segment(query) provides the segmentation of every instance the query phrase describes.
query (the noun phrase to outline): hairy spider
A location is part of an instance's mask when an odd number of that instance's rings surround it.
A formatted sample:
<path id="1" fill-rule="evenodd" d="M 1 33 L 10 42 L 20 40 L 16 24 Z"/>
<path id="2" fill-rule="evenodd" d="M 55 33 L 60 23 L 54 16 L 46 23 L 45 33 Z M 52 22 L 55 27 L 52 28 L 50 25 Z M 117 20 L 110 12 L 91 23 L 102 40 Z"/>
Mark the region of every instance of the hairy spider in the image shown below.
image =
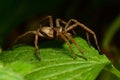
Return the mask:
<path id="1" fill-rule="evenodd" d="M 89 42 L 89 37 L 88 33 L 91 33 L 92 34 L 95 41 L 95 43 L 99 51 L 99 48 L 96 36 L 94 32 L 86 26 L 83 24 L 79 22 L 75 19 L 71 19 L 67 22 L 64 21 L 58 18 L 57 17 L 55 24 L 56 22 L 56 26 L 53 26 L 53 21 L 52 16 L 47 16 L 40 21 L 40 26 L 37 30 L 33 31 L 29 31 L 17 37 L 13 44 L 15 43 L 21 38 L 29 34 L 34 34 L 35 36 L 34 44 L 35 44 L 36 53 L 39 59 L 40 59 L 40 54 L 38 46 L 38 37 L 41 37 L 49 39 L 61 38 L 62 39 L 66 42 L 70 49 L 72 53 L 73 58 L 74 58 L 76 57 L 73 50 L 71 45 L 69 41 L 70 41 L 75 44 L 76 48 L 78 49 L 80 53 L 82 53 L 83 58 L 87 59 L 86 58 L 83 53 L 83 52 L 80 48 L 76 42 L 72 37 L 70 33 L 67 31 L 74 31 L 73 29 L 77 27 L 80 27 L 84 29 L 85 31 L 86 29 L 86 34 L 88 42 Z M 42 26 L 41 22 L 42 23 L 46 22 L 47 19 L 49 22 L 49 26 Z M 61 23 L 65 25 L 63 26 L 59 25 L 62 24 Z"/>

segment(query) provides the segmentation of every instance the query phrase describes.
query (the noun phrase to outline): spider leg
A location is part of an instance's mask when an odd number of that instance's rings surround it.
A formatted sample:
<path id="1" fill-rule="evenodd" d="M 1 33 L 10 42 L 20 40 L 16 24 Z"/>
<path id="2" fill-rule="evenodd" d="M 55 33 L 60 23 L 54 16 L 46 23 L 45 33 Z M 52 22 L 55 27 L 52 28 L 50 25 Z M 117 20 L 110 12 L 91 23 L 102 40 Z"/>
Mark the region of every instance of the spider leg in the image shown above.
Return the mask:
<path id="1" fill-rule="evenodd" d="M 41 60 L 39 47 L 38 46 L 38 37 L 41 36 L 39 37 L 44 37 L 45 35 L 39 31 L 41 30 L 39 29 L 38 28 L 35 34 L 35 38 L 34 43 L 36 51 L 36 55 L 39 60 Z"/>
<path id="2" fill-rule="evenodd" d="M 66 26 L 68 23 L 63 20 L 59 18 L 57 18 L 56 21 L 56 26 L 59 27 L 61 26 L 60 23 L 64 24 Z M 75 34 L 77 33 L 73 30 L 72 29 L 73 34 Z"/>
<path id="3" fill-rule="evenodd" d="M 40 23 L 40 28 L 41 28 L 43 23 L 45 23 L 48 19 L 49 25 L 53 30 L 54 26 L 53 24 L 53 20 L 52 16 L 47 16 L 42 19 L 40 21 L 41 25 Z M 54 30 L 53 32 L 53 36 L 55 39 L 56 34 Z"/>
<path id="4" fill-rule="evenodd" d="M 88 32 L 86 32 L 86 37 L 89 45 L 91 45 Z"/>
<path id="5" fill-rule="evenodd" d="M 73 43 L 74 43 L 77 48 L 82 55 L 83 58 L 86 59 L 87 59 L 84 55 L 83 51 L 81 50 L 79 46 L 73 38 L 66 32 L 64 32 L 65 36 Z"/>
<path id="6" fill-rule="evenodd" d="M 38 36 L 42 36 L 43 35 L 39 33 L 39 29 L 36 31 L 29 31 L 21 35 L 16 38 L 12 45 L 14 45 L 16 43 L 22 38 L 28 35 L 29 34 L 35 34 L 35 39 L 34 41 L 36 52 L 37 57 L 40 61 L 40 54 L 39 49 L 37 43 L 38 45 Z"/>
<path id="7" fill-rule="evenodd" d="M 60 37 L 66 42 L 70 49 L 72 53 L 73 58 L 76 59 L 76 56 L 74 52 L 70 43 L 66 37 L 60 32 L 59 33 Z"/>
<path id="8" fill-rule="evenodd" d="M 48 20 L 50 27 L 54 28 L 53 27 L 53 21 L 52 16 L 47 16 L 40 20 L 40 23 L 43 23 L 47 21 Z"/>
<path id="9" fill-rule="evenodd" d="M 65 27 L 66 31 L 66 32 L 73 29 L 74 28 L 78 26 L 82 28 L 93 35 L 94 40 L 97 47 L 100 53 L 100 50 L 97 39 L 96 34 L 93 32 L 95 31 L 93 31 L 83 24 L 74 19 L 70 19 Z M 72 22 L 76 23 L 74 24 L 70 26 L 69 26 L 71 22 Z"/>
<path id="10" fill-rule="evenodd" d="M 36 55 L 39 60 L 41 60 L 40 55 L 40 53 L 38 45 L 38 41 L 39 33 L 39 29 L 36 31 L 35 38 L 34 42 L 36 51 Z"/>
<path id="11" fill-rule="evenodd" d="M 36 34 L 36 31 L 29 31 L 17 37 L 13 43 L 12 42 L 12 46 L 17 43 L 20 39 L 28 35 L 29 34 Z"/>
<path id="12" fill-rule="evenodd" d="M 64 21 L 63 20 L 58 18 L 57 20 L 56 18 L 56 27 L 60 27 L 60 23 L 64 24 L 65 25 L 68 23 Z"/>

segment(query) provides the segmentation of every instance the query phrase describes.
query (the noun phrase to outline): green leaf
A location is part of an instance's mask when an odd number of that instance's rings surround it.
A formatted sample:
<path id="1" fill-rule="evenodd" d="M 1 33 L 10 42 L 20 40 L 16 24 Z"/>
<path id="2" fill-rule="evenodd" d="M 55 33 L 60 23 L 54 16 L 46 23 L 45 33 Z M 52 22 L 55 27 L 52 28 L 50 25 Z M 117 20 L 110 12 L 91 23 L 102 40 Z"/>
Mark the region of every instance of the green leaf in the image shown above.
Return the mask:
<path id="1" fill-rule="evenodd" d="M 4 64 L 0 63 L 0 80 L 24 80 L 22 76 L 21 76 L 17 73 L 10 69 L 3 67 L 3 65 Z"/>
<path id="2" fill-rule="evenodd" d="M 86 41 L 79 37 L 76 37 L 74 38 L 82 50 L 87 60 L 83 58 L 81 53 L 78 50 L 74 44 L 71 44 L 75 53 L 77 58 L 75 59 L 73 59 L 72 54 L 66 43 L 64 43 L 57 41 L 52 41 L 42 42 L 38 45 L 40 45 L 41 61 L 38 60 L 35 55 L 35 48 L 30 46 L 23 45 L 19 45 L 13 48 L 13 50 L 5 51 L 0 55 L 0 59 L 5 65 L 5 67 L 10 68 L 14 71 L 21 75 L 26 79 L 24 80 L 95 80 L 97 76 L 98 76 L 102 69 L 107 68 L 108 65 L 111 65 L 111 63 L 105 55 L 100 55 L 97 50 L 92 47 L 93 46 L 88 45 Z"/>

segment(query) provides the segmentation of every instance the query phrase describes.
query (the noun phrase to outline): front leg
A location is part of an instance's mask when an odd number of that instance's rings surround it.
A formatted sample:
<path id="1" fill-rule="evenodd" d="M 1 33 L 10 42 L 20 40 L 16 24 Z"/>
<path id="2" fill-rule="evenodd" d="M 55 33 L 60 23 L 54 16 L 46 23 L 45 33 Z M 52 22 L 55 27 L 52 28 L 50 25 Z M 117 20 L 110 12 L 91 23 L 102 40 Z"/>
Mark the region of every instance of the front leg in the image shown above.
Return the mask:
<path id="1" fill-rule="evenodd" d="M 70 49 L 72 54 L 73 59 L 76 59 L 76 56 L 73 49 L 72 48 L 72 47 L 69 41 L 64 35 L 64 33 L 63 35 L 60 31 L 59 33 L 60 37 L 64 40 Z"/>
<path id="2" fill-rule="evenodd" d="M 82 55 L 83 58 L 87 60 L 87 59 L 83 52 L 79 46 L 77 42 L 76 44 L 76 41 L 66 32 L 64 32 L 64 34 L 74 45 L 75 43 L 75 45 L 78 50 Z"/>
<path id="3" fill-rule="evenodd" d="M 88 32 L 87 35 L 87 39 L 89 40 L 88 37 L 89 39 L 88 35 L 89 37 L 88 33 L 91 33 L 92 34 L 96 45 L 98 50 L 99 50 L 100 53 L 100 48 L 99 47 L 97 38 L 95 33 L 93 32 L 95 31 L 93 31 L 83 24 L 78 21 L 74 19 L 70 19 L 65 27 L 66 28 L 66 32 L 73 29 L 73 28 L 80 27 L 84 29 L 84 30 Z M 71 25 L 70 25 L 72 21 L 73 22 L 75 23 Z M 89 42 L 90 41 L 88 41 L 88 42 Z"/>

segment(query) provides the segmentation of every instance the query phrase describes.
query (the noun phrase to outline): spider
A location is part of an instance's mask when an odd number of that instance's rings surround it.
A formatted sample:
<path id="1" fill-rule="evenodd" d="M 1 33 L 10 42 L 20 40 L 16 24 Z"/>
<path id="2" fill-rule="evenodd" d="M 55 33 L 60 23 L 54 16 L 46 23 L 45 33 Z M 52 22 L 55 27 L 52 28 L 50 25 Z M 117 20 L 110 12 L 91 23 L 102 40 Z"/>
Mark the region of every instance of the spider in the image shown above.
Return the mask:
<path id="1" fill-rule="evenodd" d="M 44 17 L 44 18 L 40 20 L 40 26 L 37 30 L 25 32 L 25 33 L 21 35 L 16 38 L 13 44 L 14 44 L 20 39 L 28 35 L 29 34 L 33 34 L 35 35 L 34 46 L 35 44 L 36 54 L 39 59 L 41 59 L 38 45 L 38 37 L 41 37 L 49 39 L 54 39 L 59 38 L 65 41 L 69 47 L 72 53 L 73 58 L 74 58 L 76 57 L 73 50 L 71 45 L 70 42 L 70 41 L 75 44 L 76 47 L 82 55 L 82 57 L 86 59 L 86 58 L 83 53 L 83 52 L 76 42 L 72 37 L 70 32 L 68 31 L 74 31 L 73 29 L 77 27 L 80 27 L 84 29 L 85 31 L 86 29 L 86 34 L 88 42 L 90 43 L 89 40 L 89 35 L 88 33 L 92 34 L 96 45 L 98 49 L 99 50 L 100 50 L 98 44 L 97 38 L 95 33 L 90 29 L 86 26 L 75 19 L 71 19 L 67 22 L 66 22 L 63 20 L 59 18 L 57 18 L 55 23 L 56 23 L 55 27 L 53 24 L 53 20 L 52 16 L 48 16 Z M 49 22 L 49 26 L 42 26 L 41 22 L 42 23 L 43 23 L 47 21 L 48 20 Z M 59 25 L 61 24 L 65 25 L 63 26 Z M 72 23 L 74 24 L 71 24 Z"/>

